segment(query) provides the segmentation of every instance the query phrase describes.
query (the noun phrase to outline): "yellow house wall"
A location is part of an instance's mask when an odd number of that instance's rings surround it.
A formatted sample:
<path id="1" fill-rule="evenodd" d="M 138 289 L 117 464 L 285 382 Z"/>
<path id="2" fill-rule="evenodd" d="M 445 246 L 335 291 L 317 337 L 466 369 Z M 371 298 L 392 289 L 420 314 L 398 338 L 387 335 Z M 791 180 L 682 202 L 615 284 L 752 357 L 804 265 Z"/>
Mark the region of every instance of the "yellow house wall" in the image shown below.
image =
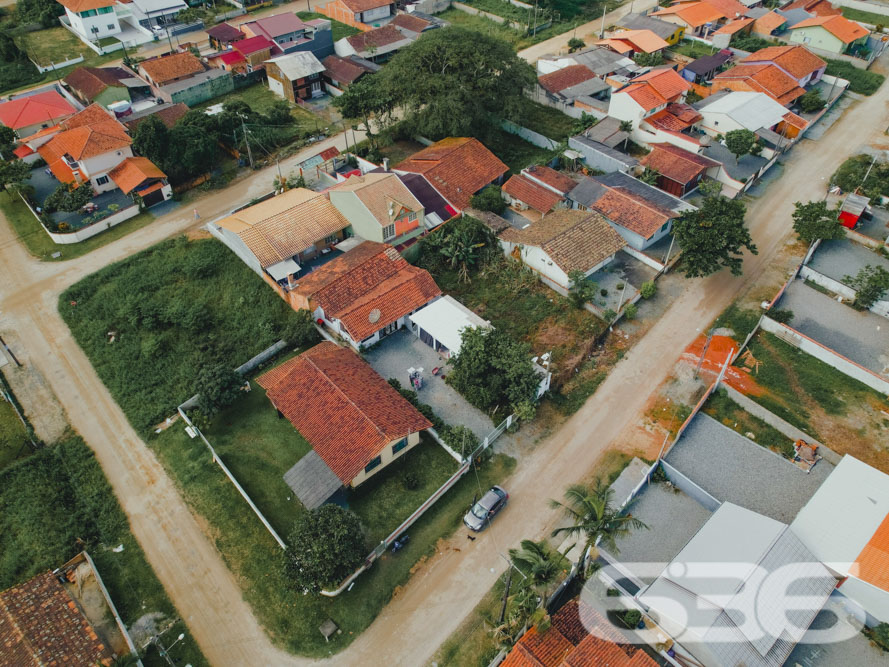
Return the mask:
<path id="1" fill-rule="evenodd" d="M 361 471 L 352 481 L 350 485 L 353 488 L 358 486 L 385 468 L 396 459 L 399 458 L 418 444 L 420 440 L 420 436 L 419 432 L 409 434 L 408 439 L 407 446 L 396 454 L 392 452 L 393 445 L 401 441 L 401 438 L 391 442 L 380 452 L 381 462 L 379 465 L 369 472 Z"/>

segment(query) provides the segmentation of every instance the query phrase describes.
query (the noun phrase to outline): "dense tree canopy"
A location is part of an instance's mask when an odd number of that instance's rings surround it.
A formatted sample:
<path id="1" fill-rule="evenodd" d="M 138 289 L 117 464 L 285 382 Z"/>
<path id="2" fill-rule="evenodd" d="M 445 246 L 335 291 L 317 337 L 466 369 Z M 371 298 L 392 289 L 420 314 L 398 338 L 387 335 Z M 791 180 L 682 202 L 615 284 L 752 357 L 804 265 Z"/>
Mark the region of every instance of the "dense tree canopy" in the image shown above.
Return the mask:
<path id="1" fill-rule="evenodd" d="M 756 135 L 748 129 L 739 129 L 727 132 L 725 136 L 725 141 L 727 149 L 734 154 L 737 162 L 741 157 L 753 151 L 756 140 Z"/>
<path id="2" fill-rule="evenodd" d="M 45 28 L 53 27 L 58 25 L 57 18 L 65 13 L 64 7 L 59 3 L 54 0 L 18 0 L 15 5 L 16 18 L 19 23 L 39 23 Z"/>
<path id="3" fill-rule="evenodd" d="M 61 183 L 44 201 L 44 209 L 47 213 L 51 213 L 55 211 L 74 212 L 78 211 L 90 201 L 94 195 L 92 188 L 87 182 L 81 185 Z"/>
<path id="4" fill-rule="evenodd" d="M 372 146 L 377 147 L 377 138 L 374 125 L 378 127 L 384 125 L 395 107 L 395 101 L 392 96 L 392 91 L 383 78 L 375 75 L 369 75 L 348 86 L 340 97 L 334 99 L 333 104 L 345 118 L 350 118 L 360 121 L 359 127 L 363 130 Z"/>
<path id="5" fill-rule="evenodd" d="M 837 212 L 830 210 L 825 201 L 814 201 L 805 203 L 797 201 L 794 205 L 795 209 L 792 215 L 794 229 L 800 239 L 809 244 L 818 239 L 837 239 L 845 237 L 845 231 L 838 219 Z"/>
<path id="6" fill-rule="evenodd" d="M 8 161 L 0 161 L 0 191 L 15 190 L 21 187 L 27 179 L 31 177 L 29 165 L 18 159 Z"/>
<path id="7" fill-rule="evenodd" d="M 866 265 L 854 276 L 845 276 L 844 282 L 857 291 L 853 305 L 857 308 L 863 310 L 868 309 L 877 301 L 882 299 L 889 289 L 889 272 L 881 266 Z"/>
<path id="8" fill-rule="evenodd" d="M 525 104 L 524 90 L 536 82 L 534 69 L 518 56 L 508 43 L 492 36 L 459 27 L 450 27 L 426 33 L 410 46 L 400 51 L 377 76 L 381 76 L 393 99 L 406 113 L 405 119 L 414 130 L 432 139 L 438 139 L 448 136 L 479 136 L 497 126 L 501 118 L 520 118 Z"/>
<path id="9" fill-rule="evenodd" d="M 703 277 L 716 272 L 723 268 L 729 268 L 733 275 L 740 275 L 742 271 L 742 262 L 741 253 L 744 247 L 754 254 L 758 252 L 744 222 L 746 208 L 742 202 L 719 196 L 705 198 L 700 209 L 684 211 L 674 223 L 674 235 L 682 251 L 682 267 L 687 277 Z"/>
<path id="10" fill-rule="evenodd" d="M 356 568 L 367 554 L 362 526 L 357 516 L 352 512 L 333 504 L 328 504 L 300 516 L 290 536 L 290 546 L 284 553 L 285 573 L 296 590 L 316 593 L 325 588 L 336 586 Z"/>

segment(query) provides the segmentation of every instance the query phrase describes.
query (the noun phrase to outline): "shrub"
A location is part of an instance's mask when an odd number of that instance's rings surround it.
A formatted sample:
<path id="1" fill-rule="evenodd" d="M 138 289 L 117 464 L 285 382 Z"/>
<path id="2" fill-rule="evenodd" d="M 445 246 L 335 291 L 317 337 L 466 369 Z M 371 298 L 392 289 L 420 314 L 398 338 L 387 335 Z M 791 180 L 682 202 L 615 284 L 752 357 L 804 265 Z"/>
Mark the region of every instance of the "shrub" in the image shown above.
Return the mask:
<path id="1" fill-rule="evenodd" d="M 799 103 L 803 112 L 808 113 L 812 113 L 820 110 L 825 107 L 826 101 L 822 98 L 818 89 L 814 88 L 809 91 L 799 98 Z"/>
<path id="2" fill-rule="evenodd" d="M 878 89 L 885 79 L 883 75 L 876 72 L 859 69 L 850 63 L 839 60 L 827 59 L 826 74 L 839 77 L 848 80 L 850 83 L 849 90 L 855 93 L 867 95 L 871 95 Z"/>
<path id="3" fill-rule="evenodd" d="M 870 637 L 876 645 L 884 651 L 889 651 L 889 625 L 885 622 L 881 622 L 870 630 Z"/>
<path id="4" fill-rule="evenodd" d="M 641 284 L 640 293 L 643 299 L 648 299 L 652 297 L 656 294 L 657 288 L 655 281 L 647 281 Z"/>
<path id="5" fill-rule="evenodd" d="M 630 303 L 625 308 L 624 313 L 628 320 L 633 320 L 636 318 L 638 311 L 636 304 Z"/>
<path id="6" fill-rule="evenodd" d="M 337 585 L 357 567 L 366 555 L 363 530 L 357 515 L 334 504 L 328 504 L 302 515 L 296 522 L 290 536 L 290 546 L 284 553 L 284 574 L 295 590 L 317 592 L 326 587 Z"/>
<path id="7" fill-rule="evenodd" d="M 603 288 L 599 292 L 602 297 L 607 297 L 608 295 L 608 290 Z"/>
<path id="8" fill-rule="evenodd" d="M 636 628 L 642 619 L 641 611 L 635 609 L 631 609 L 624 612 L 623 613 L 621 618 L 628 628 L 632 629 Z"/>
<path id="9" fill-rule="evenodd" d="M 609 597 L 620 597 L 620 593 L 617 589 L 613 588 L 608 588 L 606 592 L 606 596 Z"/>
<path id="10" fill-rule="evenodd" d="M 867 265 L 854 276 L 845 276 L 843 282 L 857 291 L 853 306 L 861 310 L 867 310 L 889 290 L 889 271 L 880 266 Z"/>
<path id="11" fill-rule="evenodd" d="M 401 482 L 405 490 L 409 491 L 413 491 L 420 487 L 421 481 L 418 473 L 413 470 L 407 470 L 402 476 Z"/>
<path id="12" fill-rule="evenodd" d="M 229 405 L 238 397 L 243 380 L 238 373 L 222 364 L 203 367 L 198 374 L 195 390 L 199 395 L 198 407 L 206 415 L 212 415 Z"/>
<path id="13" fill-rule="evenodd" d="M 614 310 L 609 308 L 604 311 L 602 315 L 603 319 L 609 324 L 613 322 L 617 315 L 617 314 Z"/>
<path id="14" fill-rule="evenodd" d="M 502 213 L 506 207 L 506 203 L 502 196 L 500 187 L 492 185 L 488 185 L 478 194 L 471 197 L 471 206 L 482 211 L 492 212 L 498 214 Z"/>
<path id="15" fill-rule="evenodd" d="M 772 319 L 779 323 L 786 324 L 792 320 L 794 316 L 793 311 L 788 309 L 775 309 L 768 312 L 768 316 Z"/>
<path id="16" fill-rule="evenodd" d="M 584 48 L 585 44 L 584 40 L 580 39 L 581 38 L 572 37 L 567 44 L 569 51 L 569 53 L 573 53 L 583 48 Z"/>

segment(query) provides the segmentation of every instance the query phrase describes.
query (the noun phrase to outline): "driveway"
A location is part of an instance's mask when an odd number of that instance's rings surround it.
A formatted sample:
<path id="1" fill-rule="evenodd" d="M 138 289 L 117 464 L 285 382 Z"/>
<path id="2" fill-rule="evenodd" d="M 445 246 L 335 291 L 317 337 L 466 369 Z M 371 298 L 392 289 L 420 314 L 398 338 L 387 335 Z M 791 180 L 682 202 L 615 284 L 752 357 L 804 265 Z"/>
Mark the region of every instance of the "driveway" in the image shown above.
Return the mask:
<path id="1" fill-rule="evenodd" d="M 883 141 L 882 131 L 889 123 L 889 85 L 884 85 L 875 95 L 850 108 L 820 142 L 802 141 L 787 157 L 785 174 L 748 207 L 748 225 L 761 254 L 745 258 L 742 278 L 723 272 L 709 278 L 689 281 L 686 289 L 611 373 L 591 399 L 559 429 L 523 460 L 510 481 L 511 503 L 498 521 L 471 543 L 459 529 L 452 539 L 437 545 L 436 554 L 420 567 L 364 634 L 331 661 L 338 665 L 388 664 L 424 665 L 491 587 L 504 569 L 503 553 L 522 539 L 542 536 L 555 516 L 545 499 L 559 496 L 566 485 L 584 479 L 613 442 L 630 436 L 650 396 L 671 373 L 681 353 L 716 316 L 765 271 L 790 236 L 793 201 L 822 199 L 824 182 L 845 157 L 869 140 Z M 71 422 L 94 450 L 149 561 L 210 663 L 218 665 L 266 665 L 309 664 L 275 648 L 258 624 L 232 574 L 146 444 L 136 434 L 57 313 L 57 296 L 65 287 L 88 274 L 193 226 L 190 211 L 165 217 L 76 261 L 42 264 L 28 255 L 8 225 L 0 225 L 0 259 L 5 279 L 0 282 L 0 334 L 10 328 L 23 333 L 17 355 L 40 370 L 70 416 Z M 266 191 L 275 174 L 272 167 L 196 203 L 205 219 L 220 215 Z M 340 136 L 302 152 L 302 159 L 334 144 L 346 149 Z"/>

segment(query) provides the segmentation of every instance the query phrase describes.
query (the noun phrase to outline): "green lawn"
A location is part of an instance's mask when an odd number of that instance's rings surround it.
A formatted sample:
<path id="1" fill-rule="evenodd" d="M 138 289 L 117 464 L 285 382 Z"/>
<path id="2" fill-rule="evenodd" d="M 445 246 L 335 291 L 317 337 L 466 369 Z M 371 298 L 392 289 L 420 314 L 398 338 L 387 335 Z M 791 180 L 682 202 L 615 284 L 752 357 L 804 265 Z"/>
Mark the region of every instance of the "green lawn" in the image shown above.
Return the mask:
<path id="1" fill-rule="evenodd" d="M 691 40 L 684 40 L 675 45 L 672 45 L 668 48 L 675 53 L 687 56 L 693 58 L 698 58 L 712 54 L 719 50 L 718 48 L 704 44 L 700 42 Z"/>
<path id="2" fill-rule="evenodd" d="M 553 151 L 536 146 L 515 135 L 502 130 L 495 130 L 490 137 L 483 140 L 484 144 L 501 160 L 509 167 L 511 173 L 518 173 L 524 168 L 536 164 L 548 163 L 554 155 Z"/>
<path id="3" fill-rule="evenodd" d="M 884 26 L 889 24 L 889 16 L 848 7 L 841 7 L 842 15 L 848 19 L 874 25 L 880 25 Z"/>
<path id="4" fill-rule="evenodd" d="M 747 412 L 729 397 L 723 388 L 713 393 L 703 407 L 703 411 L 726 426 L 746 437 L 749 432 L 753 434 L 753 441 L 762 446 L 776 451 L 788 459 L 792 459 L 794 455 L 793 440 L 765 422 Z"/>
<path id="5" fill-rule="evenodd" d="M 554 36 L 560 32 L 550 28 L 539 32 L 533 37 L 529 36 L 502 24 L 497 23 L 485 17 L 472 15 L 454 8 L 450 8 L 436 15 L 452 24 L 474 30 L 503 40 L 513 45 L 517 51 Z M 566 26 L 562 31 L 570 29 Z"/>
<path id="6" fill-rule="evenodd" d="M 73 285 L 60 296 L 59 311 L 102 379 L 137 430 L 146 435 L 154 425 L 175 412 L 176 406 L 197 391 L 196 380 L 202 366 L 221 364 L 233 369 L 284 336 L 288 323 L 298 316 L 279 296 L 220 242 L 210 239 L 189 242 L 184 236 L 161 243 L 120 262 L 109 266 Z M 108 331 L 117 332 L 115 343 L 109 343 Z"/>
<path id="7" fill-rule="evenodd" d="M 52 447 L 44 448 L 25 460 L 0 472 L 0 571 L 0 590 L 19 584 L 38 574 L 59 567 L 84 548 L 90 553 L 116 607 L 126 625 L 130 626 L 144 614 L 159 613 L 166 619 L 174 619 L 179 616 L 148 563 L 140 546 L 130 531 L 129 524 L 93 454 L 81 438 L 73 436 Z M 189 663 L 197 667 L 207 664 L 182 621 L 177 621 L 168 632 L 168 636 L 186 635 L 171 655 L 179 664 Z M 152 649 L 142 658 L 146 666 L 159 667 L 168 663 Z M 122 550 L 112 548 L 122 545 Z"/>
<path id="8" fill-rule="evenodd" d="M 21 34 L 16 41 L 22 49 L 28 53 L 29 57 L 42 66 L 48 66 L 53 62 L 61 62 L 82 55 L 85 59 L 81 63 L 58 69 L 55 73 L 51 71 L 46 73 L 43 78 L 47 81 L 63 78 L 76 68 L 85 66 L 96 67 L 113 60 L 120 60 L 123 56 L 123 51 L 116 51 L 102 55 L 98 54 L 78 39 L 73 33 L 62 26 Z"/>
<path id="9" fill-rule="evenodd" d="M 155 217 L 149 212 L 143 213 L 95 236 L 80 243 L 60 245 L 52 241 L 39 222 L 20 198 L 8 194 L 0 194 L 0 211 L 16 232 L 19 238 L 32 255 L 44 261 L 61 261 L 73 259 L 84 255 L 151 223 Z M 51 257 L 56 252 L 60 253 L 59 257 Z"/>
<path id="10" fill-rule="evenodd" d="M 331 26 L 332 40 L 335 42 L 343 38 L 359 33 L 361 31 L 354 27 L 332 19 L 320 13 L 308 11 L 295 12 L 299 18 L 305 21 L 316 19 L 321 19 L 331 21 Z"/>
<path id="11" fill-rule="evenodd" d="M 885 76 L 876 72 L 861 69 L 856 67 L 850 63 L 844 61 L 831 59 L 825 59 L 827 63 L 826 74 L 839 77 L 850 81 L 849 91 L 865 95 L 871 95 L 881 86 L 885 79 Z"/>
<path id="12" fill-rule="evenodd" d="M 578 120 L 571 117 L 555 108 L 543 105 L 527 99 L 522 116 L 513 121 L 523 126 L 556 141 L 566 141 L 568 137 L 577 133 L 577 127 Z"/>
<path id="13" fill-rule="evenodd" d="M 478 469 L 478 481 L 473 473 L 468 474 L 409 530 L 411 541 L 397 555 L 387 552 L 365 573 L 360 576 L 351 590 L 335 598 L 292 592 L 282 574 L 280 549 L 221 471 L 208 457 L 205 446 L 198 440 L 189 438 L 178 424 L 151 440 L 151 446 L 187 501 L 205 521 L 217 547 L 244 590 L 244 596 L 275 643 L 292 652 L 313 657 L 326 657 L 343 649 L 367 627 L 388 602 L 396 588 L 408 580 L 417 561 L 433 554 L 436 542 L 459 526 L 463 515 L 478 490 L 503 481 L 514 468 L 515 460 L 499 454 Z M 377 510 L 370 497 L 363 499 L 357 493 L 350 502 L 368 526 L 371 538 L 384 532 L 385 517 L 367 518 Z M 374 491 L 383 499 L 396 491 L 400 476 L 397 470 L 387 479 L 382 477 Z M 326 643 L 317 628 L 326 618 L 332 618 L 344 632 Z M 426 465 L 423 449 L 414 452 L 421 455 L 416 466 Z"/>
<path id="14" fill-rule="evenodd" d="M 25 457 L 31 452 L 28 429 L 21 422 L 12 404 L 6 401 L 3 397 L 8 393 L 15 400 L 6 384 L 4 379 L 0 376 L 0 471 L 15 461 Z"/>

